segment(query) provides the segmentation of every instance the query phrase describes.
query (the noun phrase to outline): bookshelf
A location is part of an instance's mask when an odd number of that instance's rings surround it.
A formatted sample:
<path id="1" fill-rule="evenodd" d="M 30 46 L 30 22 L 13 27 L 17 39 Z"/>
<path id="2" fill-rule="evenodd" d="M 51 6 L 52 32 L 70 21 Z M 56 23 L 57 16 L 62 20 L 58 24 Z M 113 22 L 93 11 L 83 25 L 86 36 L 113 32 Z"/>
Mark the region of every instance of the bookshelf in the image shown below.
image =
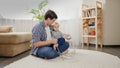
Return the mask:
<path id="1" fill-rule="evenodd" d="M 83 4 L 82 7 L 82 47 L 84 47 L 84 43 L 88 43 L 87 44 L 88 47 L 90 43 L 92 44 L 96 44 L 95 45 L 96 50 L 100 44 L 101 49 L 103 46 L 103 34 L 102 29 L 103 23 L 102 8 L 103 10 L 102 6 L 102 2 L 98 1 L 95 1 L 95 6 L 93 7 L 89 7 L 87 4 Z M 92 42 L 91 40 L 92 38 Z"/>

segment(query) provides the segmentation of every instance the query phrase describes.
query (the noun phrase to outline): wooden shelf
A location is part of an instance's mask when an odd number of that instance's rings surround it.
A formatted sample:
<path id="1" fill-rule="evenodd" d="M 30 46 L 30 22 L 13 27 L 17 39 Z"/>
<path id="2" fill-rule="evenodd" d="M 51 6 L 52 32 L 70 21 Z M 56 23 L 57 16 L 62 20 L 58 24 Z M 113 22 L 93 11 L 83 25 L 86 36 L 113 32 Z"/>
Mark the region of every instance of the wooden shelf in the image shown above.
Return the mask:
<path id="1" fill-rule="evenodd" d="M 95 41 L 96 46 L 96 50 L 98 47 L 98 42 L 100 42 L 101 49 L 103 45 L 102 46 L 103 42 L 102 43 L 103 39 L 102 36 L 103 38 L 102 33 L 103 33 L 102 30 L 102 26 L 103 22 L 102 19 L 103 19 L 102 15 L 103 17 L 102 12 L 102 2 L 96 1 L 95 2 L 95 7 L 88 7 L 90 6 L 86 7 L 88 8 L 82 9 L 82 25 L 83 23 L 82 32 L 83 30 L 82 37 L 82 48 L 83 46 L 85 41 L 87 41 L 87 44 L 91 43 L 93 40 L 89 39 L 92 38 L 94 38 L 94 43 Z M 98 25 L 98 23 L 101 23 L 101 25 Z M 89 26 L 90 25 L 92 26 Z M 85 38 L 87 39 L 84 39 Z"/>
<path id="2" fill-rule="evenodd" d="M 91 10 L 95 10 L 95 7 L 89 7 L 91 8 L 86 8 L 81 11 L 84 11 Z"/>
<path id="3" fill-rule="evenodd" d="M 95 16 L 93 17 L 84 17 L 81 19 L 95 19 L 96 17 Z M 102 16 L 97 16 L 97 19 L 98 18 L 102 18 Z"/>
<path id="4" fill-rule="evenodd" d="M 87 28 L 95 28 L 95 26 L 90 26 Z"/>
<path id="5" fill-rule="evenodd" d="M 83 35 L 83 37 L 91 37 L 95 38 L 97 36 L 93 35 Z"/>
<path id="6" fill-rule="evenodd" d="M 81 10 L 83 11 L 94 10 L 96 9 L 96 7 L 91 7 L 87 8 Z M 97 7 L 98 10 L 99 9 L 103 9 L 101 7 Z"/>
<path id="7" fill-rule="evenodd" d="M 84 17 L 81 19 L 95 19 L 97 17 Z"/>

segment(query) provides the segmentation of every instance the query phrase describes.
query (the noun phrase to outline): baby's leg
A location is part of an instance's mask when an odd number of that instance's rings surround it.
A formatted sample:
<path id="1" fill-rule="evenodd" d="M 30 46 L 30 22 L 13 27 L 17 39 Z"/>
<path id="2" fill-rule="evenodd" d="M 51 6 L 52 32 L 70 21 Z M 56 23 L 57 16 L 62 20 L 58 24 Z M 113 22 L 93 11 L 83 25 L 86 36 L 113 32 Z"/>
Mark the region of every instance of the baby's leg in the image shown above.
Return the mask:
<path id="1" fill-rule="evenodd" d="M 59 45 L 58 47 L 59 51 L 63 54 L 67 54 L 68 52 L 69 44 L 70 43 L 66 42 L 62 45 Z"/>

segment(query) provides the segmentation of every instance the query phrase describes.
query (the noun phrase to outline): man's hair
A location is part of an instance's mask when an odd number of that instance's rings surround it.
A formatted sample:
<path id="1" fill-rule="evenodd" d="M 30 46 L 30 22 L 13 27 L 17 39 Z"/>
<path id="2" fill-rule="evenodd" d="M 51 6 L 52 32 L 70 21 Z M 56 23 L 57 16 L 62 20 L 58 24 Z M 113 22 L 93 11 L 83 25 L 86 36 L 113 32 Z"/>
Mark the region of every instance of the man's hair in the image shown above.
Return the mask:
<path id="1" fill-rule="evenodd" d="M 55 19 L 53 18 L 57 19 L 57 15 L 54 11 L 50 10 L 48 10 L 45 14 L 44 19 L 45 17 L 45 20 L 49 18 L 51 19 Z"/>

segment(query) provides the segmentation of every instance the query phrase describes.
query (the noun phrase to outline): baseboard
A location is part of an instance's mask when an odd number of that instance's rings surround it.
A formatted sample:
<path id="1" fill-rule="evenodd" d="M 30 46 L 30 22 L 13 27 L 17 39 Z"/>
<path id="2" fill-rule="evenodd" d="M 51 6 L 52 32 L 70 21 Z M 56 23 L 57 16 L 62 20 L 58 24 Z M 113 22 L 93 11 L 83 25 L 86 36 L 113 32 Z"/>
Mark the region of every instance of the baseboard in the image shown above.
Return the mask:
<path id="1" fill-rule="evenodd" d="M 104 47 L 120 47 L 120 45 L 105 45 L 103 44 Z M 91 46 L 95 46 L 95 44 L 90 43 L 89 45 Z M 84 45 L 87 45 L 87 43 L 84 43 Z M 100 44 L 97 45 L 100 46 Z"/>

